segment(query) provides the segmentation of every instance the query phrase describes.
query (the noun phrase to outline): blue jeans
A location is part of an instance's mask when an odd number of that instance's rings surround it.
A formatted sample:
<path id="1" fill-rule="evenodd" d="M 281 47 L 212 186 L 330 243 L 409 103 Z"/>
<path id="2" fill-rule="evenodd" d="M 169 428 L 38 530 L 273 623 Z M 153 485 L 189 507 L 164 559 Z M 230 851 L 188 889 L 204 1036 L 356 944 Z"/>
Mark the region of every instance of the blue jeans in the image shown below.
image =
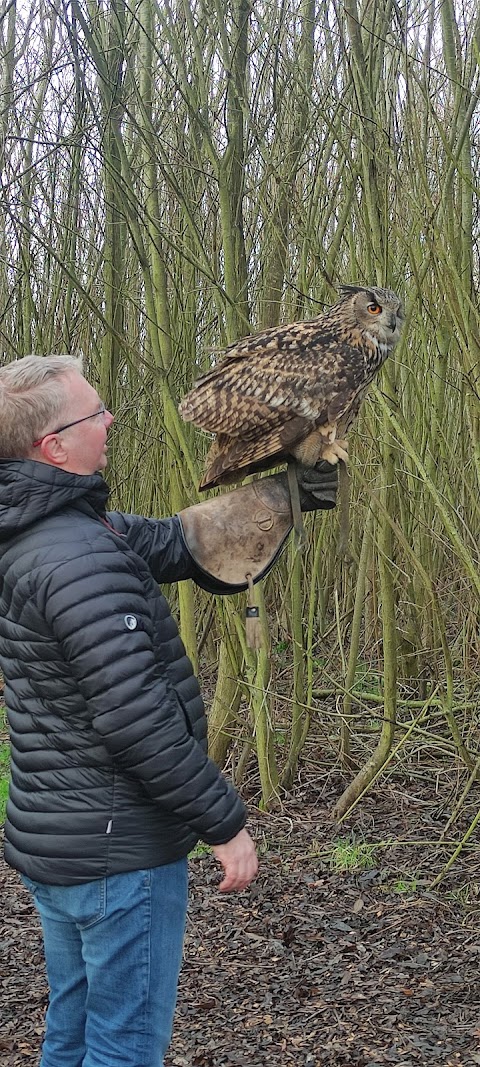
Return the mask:
<path id="1" fill-rule="evenodd" d="M 40 1067 L 162 1067 L 164 1055 L 170 1041 L 182 953 L 188 890 L 187 859 L 166 866 L 120 874 L 76 886 L 53 886 L 33 882 L 24 876 L 23 881 L 33 894 L 42 922 L 50 995 Z"/>

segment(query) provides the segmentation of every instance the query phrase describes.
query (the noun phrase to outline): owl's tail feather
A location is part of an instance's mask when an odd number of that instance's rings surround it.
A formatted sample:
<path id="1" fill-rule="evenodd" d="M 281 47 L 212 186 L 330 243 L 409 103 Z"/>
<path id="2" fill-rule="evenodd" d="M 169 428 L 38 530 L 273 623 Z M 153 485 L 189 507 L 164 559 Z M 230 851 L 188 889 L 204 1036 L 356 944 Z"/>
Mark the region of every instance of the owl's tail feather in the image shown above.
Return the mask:
<path id="1" fill-rule="evenodd" d="M 228 485 L 244 479 L 247 475 L 272 469 L 290 458 L 295 447 L 296 442 L 305 435 L 305 429 L 310 426 L 304 417 L 294 416 L 271 428 L 261 436 L 257 434 L 249 437 L 248 434 L 235 436 L 224 433 L 218 433 L 206 458 L 205 472 L 199 488 L 203 490 L 220 485 Z"/>
<path id="2" fill-rule="evenodd" d="M 201 491 L 221 485 L 229 485 L 241 481 L 250 474 L 271 469 L 284 462 L 287 456 L 280 442 L 277 437 L 262 448 L 258 441 L 250 442 L 223 434 L 219 434 L 212 444 L 206 459 L 205 471 L 199 487 Z"/>

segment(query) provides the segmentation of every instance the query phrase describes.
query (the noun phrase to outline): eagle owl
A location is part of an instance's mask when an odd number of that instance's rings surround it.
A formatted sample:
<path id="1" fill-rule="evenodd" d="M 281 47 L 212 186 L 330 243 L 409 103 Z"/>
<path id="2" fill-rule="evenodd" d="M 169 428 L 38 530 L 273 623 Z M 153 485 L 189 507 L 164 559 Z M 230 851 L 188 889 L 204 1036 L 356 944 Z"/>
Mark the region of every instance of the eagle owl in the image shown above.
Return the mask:
<path id="1" fill-rule="evenodd" d="M 206 469 L 200 486 L 202 490 L 240 480 L 250 474 L 294 460 L 311 468 L 323 459 L 333 464 L 347 457 L 347 445 L 343 439 L 356 416 L 368 387 L 399 339 L 404 317 L 401 301 L 390 289 L 343 285 L 339 301 L 324 313 L 310 320 L 272 328 L 233 343 L 226 349 L 225 358 L 199 379 L 178 408 L 183 418 L 216 435 L 206 459 Z"/>

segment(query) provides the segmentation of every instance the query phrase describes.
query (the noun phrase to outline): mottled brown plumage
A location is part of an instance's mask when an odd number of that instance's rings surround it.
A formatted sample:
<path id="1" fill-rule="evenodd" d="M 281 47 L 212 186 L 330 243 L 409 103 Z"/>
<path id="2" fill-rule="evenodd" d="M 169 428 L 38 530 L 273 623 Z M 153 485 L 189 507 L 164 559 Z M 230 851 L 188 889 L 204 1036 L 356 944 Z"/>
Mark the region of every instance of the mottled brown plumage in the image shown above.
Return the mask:
<path id="1" fill-rule="evenodd" d="M 321 458 L 333 463 L 347 458 L 345 435 L 357 414 L 368 386 L 399 339 L 403 318 L 401 302 L 391 290 L 374 287 L 342 286 L 340 300 L 325 313 L 310 320 L 272 328 L 234 343 L 227 348 L 224 359 L 198 381 L 180 404 L 182 418 L 216 435 L 207 457 L 205 472 L 200 490 L 237 481 L 251 474 L 293 459 L 307 466 L 314 466 Z"/>

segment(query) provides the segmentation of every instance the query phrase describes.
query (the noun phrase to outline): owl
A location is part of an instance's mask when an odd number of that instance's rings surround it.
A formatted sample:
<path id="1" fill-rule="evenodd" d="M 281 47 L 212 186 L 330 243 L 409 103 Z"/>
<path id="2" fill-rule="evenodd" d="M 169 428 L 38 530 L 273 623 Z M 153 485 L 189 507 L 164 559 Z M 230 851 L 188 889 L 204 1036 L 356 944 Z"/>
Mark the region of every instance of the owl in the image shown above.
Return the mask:
<path id="1" fill-rule="evenodd" d="M 399 339 L 404 318 L 401 301 L 392 290 L 343 284 L 338 302 L 321 315 L 309 320 L 271 328 L 233 343 L 226 349 L 225 357 L 198 381 L 180 404 L 180 413 L 184 420 L 216 435 L 207 457 L 201 490 L 238 481 L 247 476 L 293 460 L 307 467 L 313 467 L 322 459 L 334 464 L 347 459 L 347 444 L 344 438 L 357 414 L 368 387 Z"/>

